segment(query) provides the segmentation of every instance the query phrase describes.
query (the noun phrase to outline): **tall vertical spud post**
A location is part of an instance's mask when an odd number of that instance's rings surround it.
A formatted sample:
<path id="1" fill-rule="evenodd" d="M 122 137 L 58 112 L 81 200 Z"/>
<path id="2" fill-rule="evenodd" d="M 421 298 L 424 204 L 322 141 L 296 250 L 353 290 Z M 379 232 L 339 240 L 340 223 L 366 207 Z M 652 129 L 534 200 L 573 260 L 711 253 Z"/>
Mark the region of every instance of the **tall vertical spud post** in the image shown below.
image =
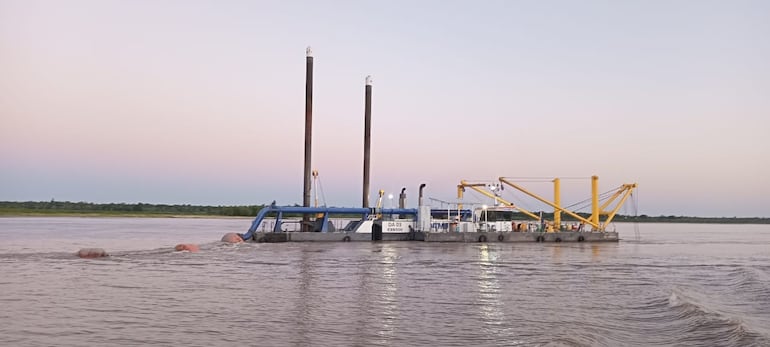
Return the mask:
<path id="1" fill-rule="evenodd" d="M 364 126 L 364 153 L 363 176 L 363 183 L 362 206 L 366 208 L 369 207 L 370 174 L 370 156 L 371 134 L 371 95 L 372 93 L 371 76 L 366 76 L 365 83 L 365 115 Z"/>
<path id="2" fill-rule="evenodd" d="M 306 52 L 306 87 L 305 110 L 305 126 L 304 149 L 304 170 L 303 207 L 309 207 L 311 198 L 310 190 L 311 188 L 311 160 L 312 138 L 312 106 L 313 84 L 313 59 L 311 47 L 307 47 Z M 303 222 L 302 231 L 309 231 L 309 215 L 303 215 Z"/>

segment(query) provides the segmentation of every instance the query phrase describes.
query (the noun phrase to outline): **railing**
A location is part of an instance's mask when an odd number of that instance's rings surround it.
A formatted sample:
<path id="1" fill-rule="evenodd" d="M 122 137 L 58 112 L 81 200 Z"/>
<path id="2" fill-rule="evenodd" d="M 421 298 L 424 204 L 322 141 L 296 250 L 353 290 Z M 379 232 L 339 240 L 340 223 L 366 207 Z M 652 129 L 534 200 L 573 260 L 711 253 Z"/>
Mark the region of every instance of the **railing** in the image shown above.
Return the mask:
<path id="1" fill-rule="evenodd" d="M 294 232 L 301 231 L 301 219 L 282 219 L 281 227 L 281 231 L 286 232 Z M 329 220 L 335 228 L 335 229 L 339 231 L 345 228 L 346 225 L 351 221 L 355 221 L 360 220 L 355 218 L 330 218 Z M 276 220 L 275 218 L 265 218 L 260 224 L 260 228 L 259 228 L 261 232 L 272 232 L 275 226 Z"/>

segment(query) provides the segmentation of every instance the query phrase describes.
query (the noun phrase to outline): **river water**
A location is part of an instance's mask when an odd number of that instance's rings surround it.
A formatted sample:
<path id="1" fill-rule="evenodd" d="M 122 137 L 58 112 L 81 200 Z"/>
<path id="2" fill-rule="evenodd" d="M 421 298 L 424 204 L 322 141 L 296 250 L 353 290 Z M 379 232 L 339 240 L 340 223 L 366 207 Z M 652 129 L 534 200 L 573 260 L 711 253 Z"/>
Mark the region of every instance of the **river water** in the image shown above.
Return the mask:
<path id="1" fill-rule="evenodd" d="M 617 224 L 622 239 L 619 243 L 479 244 L 402 242 L 342 243 L 223 244 L 218 241 L 225 232 L 243 232 L 251 225 L 248 219 L 127 218 L 0 218 L 0 346 L 162 345 L 171 346 L 577 346 L 770 346 L 770 225 L 640 224 L 638 237 L 632 224 Z M 79 259 L 73 254 L 82 247 L 104 247 L 112 256 L 100 259 Z M 200 243 L 200 253 L 174 252 L 173 245 L 184 242 Z"/>

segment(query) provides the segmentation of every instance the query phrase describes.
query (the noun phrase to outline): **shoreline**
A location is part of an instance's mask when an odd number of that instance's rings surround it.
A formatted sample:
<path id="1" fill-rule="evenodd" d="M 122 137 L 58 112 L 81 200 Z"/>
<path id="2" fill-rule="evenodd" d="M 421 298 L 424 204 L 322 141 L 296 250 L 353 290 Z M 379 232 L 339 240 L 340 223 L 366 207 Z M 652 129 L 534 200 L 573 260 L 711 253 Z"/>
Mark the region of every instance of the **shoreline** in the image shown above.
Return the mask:
<path id="1" fill-rule="evenodd" d="M 20 211 L 0 211 L 0 218 L 47 217 L 69 217 L 92 218 L 174 218 L 197 219 L 236 219 L 251 220 L 255 216 L 239 216 L 217 215 L 166 213 L 142 213 L 120 212 L 60 212 Z M 710 224 L 733 225 L 765 225 L 770 224 L 770 218 L 750 218 L 728 217 L 648 217 L 635 220 L 621 219 L 617 219 L 612 223 L 623 224 L 637 223 L 642 224 Z M 571 220 L 563 220 L 567 223 Z"/>
<path id="2" fill-rule="evenodd" d="M 247 216 L 235 216 L 213 215 L 196 215 L 174 214 L 165 214 L 161 213 L 157 214 L 127 213 L 79 213 L 73 212 L 51 213 L 27 212 L 16 213 L 0 212 L 0 218 L 12 218 L 35 217 L 71 217 L 94 218 L 175 218 L 198 219 L 253 219 L 253 217 Z"/>

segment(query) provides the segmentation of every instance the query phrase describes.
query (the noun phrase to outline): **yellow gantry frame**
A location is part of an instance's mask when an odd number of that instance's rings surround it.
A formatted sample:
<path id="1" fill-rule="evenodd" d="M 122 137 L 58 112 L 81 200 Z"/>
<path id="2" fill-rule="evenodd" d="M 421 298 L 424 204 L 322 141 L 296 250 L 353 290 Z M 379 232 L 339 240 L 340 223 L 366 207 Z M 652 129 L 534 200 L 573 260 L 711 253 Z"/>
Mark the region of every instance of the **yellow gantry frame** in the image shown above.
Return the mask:
<path id="1" fill-rule="evenodd" d="M 484 183 L 470 183 L 462 179 L 457 187 L 458 199 L 462 200 L 465 187 L 468 187 L 488 197 L 495 199 L 495 201 L 499 201 L 504 204 L 517 210 L 534 219 L 539 221 L 540 217 L 531 212 L 519 207 L 508 201 L 502 198 L 479 187 L 488 187 L 488 184 Z M 462 203 L 458 204 L 458 209 L 462 209 Z"/>
<path id="2" fill-rule="evenodd" d="M 563 212 L 584 223 L 592 226 L 595 230 L 604 231 L 606 227 L 613 219 L 621 207 L 637 186 L 636 184 L 624 184 L 603 204 L 599 207 L 598 190 L 598 176 L 592 176 L 592 214 L 588 219 L 584 218 L 573 212 L 565 209 L 560 206 L 560 180 L 557 178 L 553 180 L 554 186 L 554 202 L 551 202 L 517 185 L 504 177 L 500 177 L 499 181 L 520 191 L 554 208 L 554 227 L 559 229 L 560 223 L 560 212 Z M 612 204 L 618 197 L 621 197 L 620 201 L 615 205 L 611 211 L 606 211 L 606 208 Z M 606 219 L 602 224 L 599 218 L 601 214 L 607 215 Z"/>
<path id="3" fill-rule="evenodd" d="M 604 223 L 604 226 L 608 225 L 612 220 L 621 207 L 630 196 L 635 188 L 638 186 L 634 183 L 632 184 L 623 184 L 600 208 L 601 213 L 607 215 L 607 218 Z M 620 200 L 614 207 L 611 211 L 607 212 L 604 210 L 616 199 L 621 196 L 622 195 Z"/>

